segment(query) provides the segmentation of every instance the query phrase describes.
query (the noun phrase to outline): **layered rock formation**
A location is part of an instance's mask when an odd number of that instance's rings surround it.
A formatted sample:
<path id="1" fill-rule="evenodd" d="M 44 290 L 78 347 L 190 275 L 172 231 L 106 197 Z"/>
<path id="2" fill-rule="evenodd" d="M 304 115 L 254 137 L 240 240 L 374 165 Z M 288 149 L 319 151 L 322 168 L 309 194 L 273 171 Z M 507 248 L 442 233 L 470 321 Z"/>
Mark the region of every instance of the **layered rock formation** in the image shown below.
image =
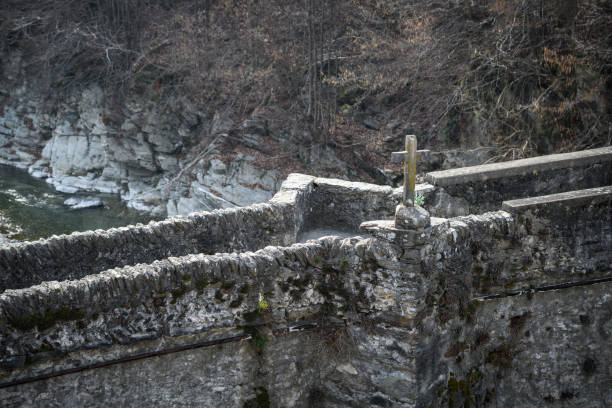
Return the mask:
<path id="1" fill-rule="evenodd" d="M 118 193 L 130 207 L 160 216 L 191 213 L 192 211 L 231 207 L 269 200 L 277 189 L 279 172 L 260 169 L 253 165 L 253 157 L 238 153 L 232 157 L 215 150 L 214 140 L 222 139 L 233 123 L 219 114 L 207 122 L 201 113 L 179 99 L 160 101 L 150 100 L 142 96 L 129 99 L 120 105 L 121 112 L 110 112 L 105 106 L 105 93 L 96 85 L 81 90 L 63 103 L 50 108 L 41 100 L 34 87 L 26 86 L 0 90 L 0 163 L 27 169 L 30 174 L 38 178 L 44 178 L 58 190 L 67 193 L 89 192 Z"/>

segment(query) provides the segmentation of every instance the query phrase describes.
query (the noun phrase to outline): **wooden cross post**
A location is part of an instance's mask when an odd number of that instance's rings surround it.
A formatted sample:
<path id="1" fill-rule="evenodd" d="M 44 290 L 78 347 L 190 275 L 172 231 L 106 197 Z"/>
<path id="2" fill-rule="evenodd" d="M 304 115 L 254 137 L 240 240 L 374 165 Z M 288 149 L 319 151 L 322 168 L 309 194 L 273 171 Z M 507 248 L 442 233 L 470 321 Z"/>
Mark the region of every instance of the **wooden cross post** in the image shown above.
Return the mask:
<path id="1" fill-rule="evenodd" d="M 408 206 L 414 206 L 415 183 L 416 173 L 416 153 L 417 141 L 415 135 L 407 135 L 405 139 L 405 148 L 404 171 L 403 205 Z"/>
<path id="2" fill-rule="evenodd" d="M 405 139 L 405 150 L 401 152 L 392 152 L 392 162 L 404 161 L 404 179 L 403 202 L 404 206 L 414 206 L 416 170 L 416 163 L 419 156 L 425 153 L 429 153 L 429 150 L 421 150 L 417 151 L 417 139 L 415 135 L 407 135 Z"/>

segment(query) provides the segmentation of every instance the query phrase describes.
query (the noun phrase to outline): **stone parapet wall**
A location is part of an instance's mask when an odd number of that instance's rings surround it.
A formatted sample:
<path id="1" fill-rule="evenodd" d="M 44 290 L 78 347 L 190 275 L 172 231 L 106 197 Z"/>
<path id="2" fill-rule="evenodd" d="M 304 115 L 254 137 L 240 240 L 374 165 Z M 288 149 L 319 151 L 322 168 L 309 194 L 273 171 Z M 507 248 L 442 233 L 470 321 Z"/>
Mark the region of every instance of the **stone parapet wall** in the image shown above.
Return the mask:
<path id="1" fill-rule="evenodd" d="M 375 221 L 364 223 L 362 229 L 382 241 L 402 247 L 398 268 L 402 269 L 419 259 L 422 275 L 412 323 L 418 329 L 418 337 L 412 340 L 416 344 L 417 407 L 474 406 L 562 406 L 567 403 L 591 406 L 608 406 L 612 398 L 606 385 L 609 374 L 605 361 L 609 361 L 609 330 L 612 275 L 612 223 L 610 194 L 607 187 L 530 199 L 530 204 L 516 202 L 503 206 L 512 212 L 500 211 L 448 219 L 432 218 L 430 227 L 417 230 L 399 230 L 392 221 Z"/>
<path id="2" fill-rule="evenodd" d="M 264 387 L 276 406 L 311 406 L 310 401 L 344 400 L 348 403 L 366 405 L 375 397 L 399 406 L 412 406 L 416 397 L 413 380 L 415 355 L 409 340 L 417 334 L 411 324 L 420 282 L 418 265 L 401 271 L 398 248 L 370 238 L 341 239 L 331 237 L 289 247 L 268 247 L 253 253 L 204 255 L 193 255 L 107 271 L 75 281 L 51 282 L 25 289 L 8 290 L 0 296 L 0 338 L 1 356 L 0 397 L 21 403 L 34 400 L 42 385 L 31 384 L 2 387 L 14 381 L 106 363 L 204 340 L 238 339 L 230 343 L 245 342 L 248 346 L 230 345 L 227 353 L 214 346 L 178 352 L 176 365 L 145 358 L 129 363 L 129 367 L 137 366 L 164 385 L 168 380 L 164 373 L 151 371 L 165 363 L 175 371 L 185 367 L 186 354 L 196 361 L 219 361 L 219 367 L 231 361 L 239 367 L 217 383 L 219 401 L 245 401 L 257 386 Z M 58 387 L 52 392 L 56 400 L 84 402 L 84 396 L 60 393 L 74 377 L 67 375 L 47 380 Z M 110 366 L 78 377 L 83 388 L 94 394 L 102 392 L 91 383 L 109 377 Z M 137 384 L 112 381 L 118 394 L 142 395 L 145 391 Z M 198 383 L 208 377 L 211 369 L 191 366 L 190 374 Z M 375 379 L 376 373 L 392 367 L 399 377 L 390 383 L 386 378 Z M 191 401 L 214 400 L 215 391 L 206 386 L 201 397 L 186 396 Z M 354 393 L 344 387 L 347 378 L 363 383 L 361 391 Z M 258 367 L 265 367 L 263 377 L 257 378 Z M 157 391 L 143 401 L 162 397 Z M 232 396 L 240 383 L 243 387 L 237 395 Z M 315 328 L 297 334 L 301 327 Z M 274 367 L 285 370 L 285 374 L 274 372 Z M 401 360 L 392 362 L 400 350 Z M 381 343 L 394 346 L 380 349 Z M 372 329 L 379 333 L 371 338 Z M 233 355 L 239 349 L 240 359 Z"/>
<path id="3" fill-rule="evenodd" d="M 25 287 L 46 281 L 55 280 L 75 279 L 119 266 L 153 262 L 158 259 L 195 253 L 209 253 L 253 250 L 269 245 L 288 245 L 295 240 L 294 222 L 295 212 L 291 205 L 256 204 L 251 206 L 233 209 L 214 210 L 142 225 L 76 233 L 20 244 L 15 244 L 0 248 L 0 285 L 1 289 Z"/>
<path id="4" fill-rule="evenodd" d="M 534 199 L 531 206 L 504 206 L 513 213 L 501 211 L 437 221 L 422 252 L 425 306 L 420 315 L 421 339 L 418 361 L 421 389 L 418 406 L 542 406 L 570 404 L 605 407 L 612 398 L 605 385 L 609 375 L 602 361 L 610 360 L 607 328 L 611 316 L 609 308 L 612 279 L 611 203 L 609 197 L 594 193 L 595 200 L 585 200 L 585 192 L 574 192 L 561 200 L 556 196 Z"/>
<path id="5" fill-rule="evenodd" d="M 221 330 L 227 337 L 238 326 L 255 322 L 261 317 L 257 312 L 260 296 L 264 296 L 273 311 L 268 317 L 287 321 L 314 314 L 312 303 L 317 304 L 316 300 L 305 298 L 295 302 L 292 315 L 286 315 L 283 303 L 292 300 L 288 293 L 283 293 L 278 286 L 283 282 L 304 279 L 306 273 L 313 273 L 317 263 L 321 263 L 333 246 L 341 247 L 341 242 L 331 240 L 308 244 L 298 244 L 288 248 L 271 247 L 252 253 L 207 255 L 192 255 L 110 270 L 74 281 L 48 282 L 25 289 L 7 290 L 0 297 L 0 329 L 2 333 L 14 335 L 2 338 L 2 364 L 4 375 L 19 376 L 20 368 L 26 364 L 26 356 L 35 362 L 40 352 L 43 360 L 52 352 L 54 358 L 83 349 L 92 349 L 131 344 L 166 337 L 171 338 Z M 35 365 L 22 374 L 30 375 L 38 369 Z M 66 364 L 75 365 L 72 356 Z M 62 368 L 62 364 L 55 362 L 55 369 Z M 292 288 L 303 292 L 305 288 Z M 92 361 L 80 361 L 84 365 Z"/>
<path id="6" fill-rule="evenodd" d="M 536 173 L 553 170 L 563 170 L 582 167 L 587 167 L 594 164 L 612 162 L 612 146 L 566 153 L 548 155 L 516 160 L 465 167 L 429 173 L 426 178 L 436 185 L 445 186 L 505 178 L 532 173 Z"/>
<path id="7" fill-rule="evenodd" d="M 513 214 L 503 211 L 454 218 L 440 221 L 428 239 L 423 260 L 427 267 L 470 277 L 469 285 L 473 290 L 473 295 L 489 295 L 493 293 L 533 289 L 541 286 L 595 279 L 612 276 L 612 194 L 590 202 L 586 200 L 572 202 L 543 202 L 535 206 L 518 210 L 513 210 Z"/>
<path id="8" fill-rule="evenodd" d="M 513 208 L 514 226 L 508 237 L 503 239 L 485 234 L 480 241 L 473 242 L 471 248 L 474 258 L 471 268 L 474 288 L 481 294 L 487 294 L 534 288 L 568 282 L 575 282 L 612 276 L 612 195 L 595 197 L 590 201 L 582 199 L 575 201 L 570 198 L 564 201 L 554 201 L 554 195 L 549 202 L 542 202 L 530 207 Z"/>
<path id="9" fill-rule="evenodd" d="M 327 227 L 332 226 L 354 231 L 358 231 L 361 223 L 368 220 L 377 219 L 392 219 L 395 211 L 395 206 L 401 201 L 401 191 L 388 186 L 382 186 L 358 182 L 349 182 L 340 180 L 316 178 L 314 185 L 313 195 L 310 205 L 310 212 L 308 218 L 308 224 L 315 227 Z"/>
<path id="10" fill-rule="evenodd" d="M 562 406 L 567 403 L 608 405 L 612 398 L 606 387 L 612 274 L 611 192 L 605 188 L 504 203 L 505 210 L 445 219 L 428 216 L 421 208 L 399 213 L 421 213 L 421 220 L 391 219 L 400 192 L 390 188 L 294 175 L 269 204 L 247 207 L 250 212 L 271 207 L 283 210 L 283 219 L 292 221 L 281 230 L 289 242 L 307 228 L 329 225 L 352 230 L 359 221 L 380 216 L 383 220 L 361 222 L 360 231 L 367 235 L 350 238 L 329 237 L 289 246 L 267 246 L 254 252 L 233 248 L 238 253 L 190 254 L 107 270 L 75 280 L 47 283 L 0 293 L 0 400 L 16 405 L 97 405 L 101 399 L 129 405 L 171 405 L 177 402 L 175 394 L 190 384 L 202 392 L 184 391 L 181 402 L 188 405 L 258 406 L 335 407 L 358 406 L 436 407 L 451 406 Z M 126 373 L 144 373 L 156 387 L 130 379 Z M 110 391 L 99 386 L 110 383 Z"/>
<path id="11" fill-rule="evenodd" d="M 360 222 L 368 218 L 392 217 L 392 211 L 398 199 L 398 192 L 392 188 L 363 183 L 353 183 L 340 180 L 322 179 L 292 173 L 270 202 L 237 208 L 201 212 L 143 225 L 75 233 L 32 242 L 13 244 L 0 248 L 0 290 L 25 287 L 52 280 L 76 279 L 112 268 L 151 262 L 173 256 L 202 253 L 237 252 L 257 250 L 269 245 L 290 245 L 296 241 L 297 234 L 307 227 L 344 225 L 353 231 L 357 231 Z"/>

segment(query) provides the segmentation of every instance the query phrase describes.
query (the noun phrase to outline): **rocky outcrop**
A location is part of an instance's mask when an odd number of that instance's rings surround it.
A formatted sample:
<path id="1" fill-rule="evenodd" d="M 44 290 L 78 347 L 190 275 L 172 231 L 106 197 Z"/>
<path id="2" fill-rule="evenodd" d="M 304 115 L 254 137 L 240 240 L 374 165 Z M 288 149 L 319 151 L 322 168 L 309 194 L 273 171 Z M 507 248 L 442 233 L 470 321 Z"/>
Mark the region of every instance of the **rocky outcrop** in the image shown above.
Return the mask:
<path id="1" fill-rule="evenodd" d="M 64 204 L 72 210 L 77 210 L 90 208 L 94 208 L 103 206 L 103 201 L 96 197 L 72 197 L 64 201 Z"/>
<path id="2" fill-rule="evenodd" d="M 99 86 L 89 86 L 52 109 L 46 107 L 34 88 L 26 85 L 0 91 L 0 163 L 26 169 L 35 177 L 45 179 L 58 190 L 68 193 L 97 192 L 119 194 L 129 207 L 159 216 L 185 214 L 195 211 L 240 206 L 269 200 L 277 189 L 279 172 L 260 169 L 253 165 L 253 157 L 238 153 L 231 158 L 215 149 L 211 142 L 234 125 L 226 116 L 218 114 L 209 120 L 201 113 L 179 98 L 167 99 L 161 102 L 142 96 L 129 98 L 121 104 L 118 112 L 112 112 L 106 108 L 105 94 Z M 258 129 L 249 128 L 255 141 Z"/>

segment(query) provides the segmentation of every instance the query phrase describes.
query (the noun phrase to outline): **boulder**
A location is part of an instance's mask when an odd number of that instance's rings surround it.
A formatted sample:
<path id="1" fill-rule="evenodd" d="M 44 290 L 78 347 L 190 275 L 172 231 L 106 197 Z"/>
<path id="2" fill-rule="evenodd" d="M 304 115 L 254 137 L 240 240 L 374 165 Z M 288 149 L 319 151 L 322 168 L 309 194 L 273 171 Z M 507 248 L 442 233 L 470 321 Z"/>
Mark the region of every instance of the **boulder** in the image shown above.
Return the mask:
<path id="1" fill-rule="evenodd" d="M 99 198 L 95 197 L 73 197 L 64 201 L 64 205 L 68 206 L 72 210 L 77 210 L 81 209 L 103 207 L 103 202 Z"/>
<path id="2" fill-rule="evenodd" d="M 425 209 L 417 205 L 413 206 L 405 206 L 401 204 L 396 207 L 395 222 L 395 227 L 399 229 L 422 229 L 430 225 L 430 215 Z"/>

